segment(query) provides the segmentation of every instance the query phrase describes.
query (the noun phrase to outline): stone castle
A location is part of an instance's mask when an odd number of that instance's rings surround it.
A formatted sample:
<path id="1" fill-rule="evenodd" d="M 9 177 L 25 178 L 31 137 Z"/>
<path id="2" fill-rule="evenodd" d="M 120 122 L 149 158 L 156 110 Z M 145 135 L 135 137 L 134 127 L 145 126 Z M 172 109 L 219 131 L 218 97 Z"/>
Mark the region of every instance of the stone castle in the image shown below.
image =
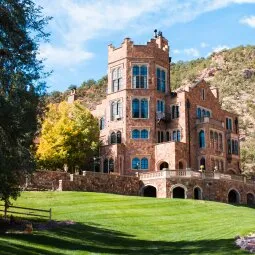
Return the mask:
<path id="1" fill-rule="evenodd" d="M 255 189 L 253 182 L 241 175 L 240 165 L 238 115 L 221 109 L 219 102 L 219 96 L 217 88 L 211 87 L 203 80 L 199 81 L 194 85 L 181 87 L 173 92 L 171 88 L 170 78 L 171 57 L 167 39 L 163 37 L 162 33 L 155 30 L 155 36 L 145 45 L 136 45 L 127 37 L 118 49 L 112 45 L 108 45 L 108 79 L 107 98 L 91 113 L 99 119 L 101 145 L 99 158 L 95 158 L 95 172 L 139 178 L 140 182 L 138 193 L 145 196 L 205 199 L 235 203 L 254 203 L 255 199 L 254 193 Z"/>

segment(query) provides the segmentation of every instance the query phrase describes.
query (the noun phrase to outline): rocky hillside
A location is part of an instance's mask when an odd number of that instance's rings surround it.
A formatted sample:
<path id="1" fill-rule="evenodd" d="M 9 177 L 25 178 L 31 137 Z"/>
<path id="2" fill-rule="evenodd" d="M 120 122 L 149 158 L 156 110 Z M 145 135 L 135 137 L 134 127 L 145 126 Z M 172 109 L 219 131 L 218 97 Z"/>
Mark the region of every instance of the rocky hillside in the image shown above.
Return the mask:
<path id="1" fill-rule="evenodd" d="M 218 53 L 214 53 L 206 59 L 200 59 L 188 62 L 179 62 L 171 65 L 171 80 L 172 88 L 177 88 L 182 85 L 187 84 L 191 84 L 203 78 L 211 85 L 219 88 L 220 94 L 220 101 L 224 109 L 232 111 L 239 114 L 241 149 L 242 163 L 242 167 L 246 173 L 250 171 L 255 171 L 255 46 L 243 46 L 232 49 L 222 51 Z"/>
<path id="2" fill-rule="evenodd" d="M 222 51 L 218 53 L 214 53 L 208 58 L 203 58 L 187 62 L 179 62 L 171 64 L 171 86 L 173 90 L 185 84 L 191 84 L 203 78 L 211 85 L 219 88 L 220 94 L 220 101 L 224 109 L 232 111 L 240 115 L 239 120 L 241 137 L 240 135 L 241 145 L 242 167 L 247 174 L 250 171 L 255 172 L 255 46 L 241 46 L 236 48 Z M 100 103 L 106 96 L 107 76 L 105 76 L 98 81 L 90 80 L 83 82 L 77 89 L 77 97 L 82 100 L 85 106 L 90 109 L 94 109 L 96 105 Z M 59 102 L 66 99 L 69 93 L 68 91 L 62 93 L 56 91 L 47 96 L 47 102 Z"/>

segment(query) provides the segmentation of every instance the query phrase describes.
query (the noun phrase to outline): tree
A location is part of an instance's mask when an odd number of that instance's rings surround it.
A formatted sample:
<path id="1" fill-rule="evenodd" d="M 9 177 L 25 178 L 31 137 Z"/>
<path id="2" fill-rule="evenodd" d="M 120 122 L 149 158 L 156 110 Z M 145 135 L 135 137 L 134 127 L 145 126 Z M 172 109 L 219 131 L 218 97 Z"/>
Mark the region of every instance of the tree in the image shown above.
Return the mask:
<path id="1" fill-rule="evenodd" d="M 49 34 L 45 33 L 44 28 L 50 18 L 43 17 L 41 8 L 36 7 L 32 1 L 28 0 L 0 0 L 0 184 L 0 194 L 1 200 L 5 201 L 7 207 L 10 202 L 10 198 L 16 198 L 19 194 L 20 190 L 19 186 L 20 180 L 28 171 L 32 171 L 35 166 L 31 152 L 30 147 L 33 141 L 35 131 L 37 130 L 37 107 L 40 96 L 45 92 L 45 86 L 42 80 L 48 74 L 43 72 L 43 62 L 37 58 L 39 43 L 42 40 L 47 40 Z"/>
<path id="2" fill-rule="evenodd" d="M 95 154 L 98 147 L 99 135 L 98 120 L 94 118 L 90 112 L 78 101 L 72 104 L 70 104 L 64 101 L 57 105 L 55 104 L 49 104 L 42 126 L 41 134 L 39 138 L 40 141 L 36 153 L 37 160 L 39 165 L 48 168 L 62 168 L 66 163 L 72 172 L 77 165 L 80 169 L 84 168 L 84 164 Z"/>

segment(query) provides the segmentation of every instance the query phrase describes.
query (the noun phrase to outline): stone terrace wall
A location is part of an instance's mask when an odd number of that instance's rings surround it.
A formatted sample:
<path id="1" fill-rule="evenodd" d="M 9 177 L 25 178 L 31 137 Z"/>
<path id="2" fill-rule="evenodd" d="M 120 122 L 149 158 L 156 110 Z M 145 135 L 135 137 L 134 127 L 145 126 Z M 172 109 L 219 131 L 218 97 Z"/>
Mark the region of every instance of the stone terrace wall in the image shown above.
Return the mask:
<path id="1" fill-rule="evenodd" d="M 61 187 L 61 183 L 59 190 L 68 191 L 80 191 L 97 192 L 110 193 L 126 195 L 139 195 L 139 192 L 141 184 L 138 177 L 134 176 L 122 176 L 110 174 L 97 173 L 91 172 L 84 172 L 84 175 L 76 175 L 70 176 L 72 180 L 62 180 L 62 190 Z"/>
<path id="2" fill-rule="evenodd" d="M 26 182 L 21 186 L 23 186 L 25 190 L 57 190 L 59 186 L 59 181 L 60 179 L 65 180 L 69 180 L 70 178 L 70 174 L 65 172 L 57 171 L 50 171 L 44 170 L 46 171 L 38 171 L 34 172 L 31 176 L 28 177 L 27 182 Z"/>

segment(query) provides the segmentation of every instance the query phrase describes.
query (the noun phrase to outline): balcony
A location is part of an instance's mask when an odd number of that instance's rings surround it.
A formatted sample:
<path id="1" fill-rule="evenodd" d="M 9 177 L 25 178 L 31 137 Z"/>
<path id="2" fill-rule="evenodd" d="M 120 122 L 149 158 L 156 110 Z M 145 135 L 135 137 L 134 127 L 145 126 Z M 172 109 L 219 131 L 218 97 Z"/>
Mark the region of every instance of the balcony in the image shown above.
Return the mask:
<path id="1" fill-rule="evenodd" d="M 171 115 L 170 113 L 160 112 L 156 112 L 156 119 L 158 122 L 162 121 L 166 122 L 170 122 L 171 120 Z"/>
<path id="2" fill-rule="evenodd" d="M 196 125 L 202 124 L 206 124 L 206 123 L 217 126 L 222 128 L 223 126 L 224 128 L 224 123 L 222 122 L 209 117 L 200 117 L 202 118 L 197 118 L 196 121 Z"/>

